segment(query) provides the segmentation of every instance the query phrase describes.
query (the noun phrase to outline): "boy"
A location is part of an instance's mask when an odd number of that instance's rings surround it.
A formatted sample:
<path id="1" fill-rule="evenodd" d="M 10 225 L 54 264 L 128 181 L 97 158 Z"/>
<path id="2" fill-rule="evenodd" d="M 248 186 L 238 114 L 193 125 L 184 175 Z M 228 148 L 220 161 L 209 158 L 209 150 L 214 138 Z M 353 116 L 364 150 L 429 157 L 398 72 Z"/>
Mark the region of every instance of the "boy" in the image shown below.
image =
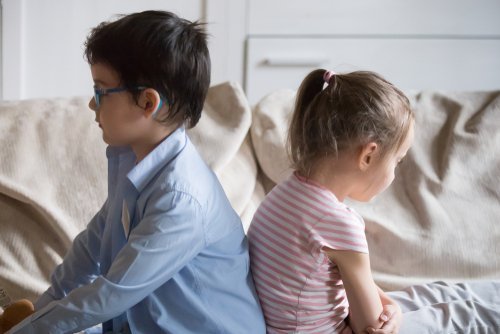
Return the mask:
<path id="1" fill-rule="evenodd" d="M 239 217 L 231 207 L 217 178 L 201 159 L 186 134 L 184 126 L 193 127 L 199 120 L 210 79 L 210 63 L 205 34 L 200 26 L 163 11 L 147 11 L 125 16 L 114 22 L 104 23 L 93 29 L 87 40 L 85 54 L 91 66 L 95 95 L 88 105 L 96 114 L 96 121 L 102 129 L 104 141 L 108 144 L 108 199 L 83 232 L 77 236 L 63 263 L 56 268 L 51 278 L 51 285 L 35 304 L 36 312 L 12 329 L 11 333 L 71 333 L 103 323 L 102 333 L 264 333 L 265 326 L 249 270 L 248 246 Z"/>

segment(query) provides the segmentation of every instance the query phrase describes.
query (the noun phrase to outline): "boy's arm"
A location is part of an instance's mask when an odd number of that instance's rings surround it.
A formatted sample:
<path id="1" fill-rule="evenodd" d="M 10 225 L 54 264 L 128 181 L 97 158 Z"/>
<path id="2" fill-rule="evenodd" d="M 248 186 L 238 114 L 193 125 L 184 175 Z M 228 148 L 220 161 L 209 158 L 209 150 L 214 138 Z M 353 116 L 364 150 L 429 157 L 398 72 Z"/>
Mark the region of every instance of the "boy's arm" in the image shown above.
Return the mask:
<path id="1" fill-rule="evenodd" d="M 34 304 L 36 310 L 40 309 L 52 301 L 60 299 L 67 295 L 69 292 L 78 287 L 90 283 L 99 273 L 99 259 L 101 239 L 106 217 L 107 209 L 107 200 L 99 211 L 92 219 L 84 230 L 75 238 L 71 247 L 67 254 L 66 254 L 62 263 L 56 267 L 51 276 L 51 285 L 40 297 Z"/>
<path id="2" fill-rule="evenodd" d="M 162 189 L 148 199 L 148 209 L 144 217 L 132 232 L 126 245 L 120 250 L 106 275 L 97 277 L 92 283 L 72 290 L 66 297 L 52 302 L 12 329 L 12 333 L 47 333 L 55 331 L 68 332 L 76 332 L 116 317 L 135 305 L 171 278 L 201 251 L 205 245 L 203 219 L 200 205 L 187 194 L 180 192 L 163 193 Z"/>
<path id="3" fill-rule="evenodd" d="M 352 251 L 326 249 L 326 253 L 331 260 L 338 266 L 347 296 L 349 304 L 349 321 L 352 328 L 355 333 L 363 333 L 367 327 L 379 328 L 384 324 L 379 318 L 382 311 L 382 304 L 377 287 L 374 282 L 372 277 L 369 258 L 368 254 Z"/>

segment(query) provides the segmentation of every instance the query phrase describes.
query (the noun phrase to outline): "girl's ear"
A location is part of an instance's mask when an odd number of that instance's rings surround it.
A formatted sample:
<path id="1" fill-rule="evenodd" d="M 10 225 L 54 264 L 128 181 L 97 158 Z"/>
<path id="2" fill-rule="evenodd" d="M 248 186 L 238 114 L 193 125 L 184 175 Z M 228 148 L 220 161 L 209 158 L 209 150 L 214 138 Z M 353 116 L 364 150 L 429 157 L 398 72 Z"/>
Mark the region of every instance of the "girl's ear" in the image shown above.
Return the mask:
<path id="1" fill-rule="evenodd" d="M 375 158 L 378 154 L 379 148 L 377 143 L 373 142 L 369 142 L 361 147 L 361 150 L 359 151 L 358 160 L 358 166 L 361 171 L 364 171 L 368 169 L 374 162 Z"/>
<path id="2" fill-rule="evenodd" d="M 149 118 L 159 112 L 163 105 L 161 98 L 158 92 L 154 89 L 150 88 L 147 88 L 142 91 L 140 105 L 144 109 L 145 117 Z"/>

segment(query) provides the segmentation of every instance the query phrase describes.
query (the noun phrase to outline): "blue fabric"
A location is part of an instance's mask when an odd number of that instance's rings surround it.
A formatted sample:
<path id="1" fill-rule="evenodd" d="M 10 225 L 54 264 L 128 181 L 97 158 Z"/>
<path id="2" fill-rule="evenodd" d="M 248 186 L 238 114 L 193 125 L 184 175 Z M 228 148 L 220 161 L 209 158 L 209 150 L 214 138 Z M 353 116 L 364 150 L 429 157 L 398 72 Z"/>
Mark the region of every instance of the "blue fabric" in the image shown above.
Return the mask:
<path id="1" fill-rule="evenodd" d="M 184 129 L 180 127 L 135 166 L 135 156 L 129 148 L 108 148 L 108 200 L 83 232 L 78 235 L 62 264 L 57 267 L 51 278 L 51 286 L 34 305 L 38 311 L 13 329 L 12 333 L 71 333 L 105 322 L 103 328 L 118 333 L 128 324 L 132 333 L 265 333 L 265 325 L 249 271 L 248 245 L 239 216 L 232 208 L 214 173 L 206 166 L 187 136 Z"/>

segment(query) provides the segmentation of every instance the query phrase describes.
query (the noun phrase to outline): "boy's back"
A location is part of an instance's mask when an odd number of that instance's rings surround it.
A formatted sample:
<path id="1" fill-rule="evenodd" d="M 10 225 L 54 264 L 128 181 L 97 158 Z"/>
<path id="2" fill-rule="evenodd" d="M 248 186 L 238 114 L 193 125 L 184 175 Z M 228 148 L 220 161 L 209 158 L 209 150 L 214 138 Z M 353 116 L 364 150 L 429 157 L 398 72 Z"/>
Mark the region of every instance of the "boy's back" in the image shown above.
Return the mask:
<path id="1" fill-rule="evenodd" d="M 168 272 L 175 272 L 176 268 L 182 268 L 177 272 L 162 286 L 139 303 L 135 308 L 144 308 L 145 312 L 130 312 L 129 322 L 134 322 L 138 329 L 143 326 L 147 318 L 151 318 L 151 324 L 159 328 L 145 327 L 144 332 L 165 332 L 180 333 L 190 329 L 194 333 L 261 333 L 265 331 L 262 317 L 249 272 L 248 244 L 239 217 L 230 204 L 219 182 L 213 172 L 207 167 L 186 135 L 183 129 L 179 129 L 167 140 L 176 142 L 175 149 L 168 155 L 175 155 L 159 172 L 158 176 L 144 189 L 144 195 L 137 200 L 140 213 L 146 206 L 150 209 L 152 200 L 158 203 L 158 207 L 171 205 L 173 212 L 167 213 L 171 218 L 149 227 L 160 230 L 162 236 L 157 240 L 158 246 L 165 255 L 164 259 L 156 254 L 151 254 L 151 261 L 159 260 L 158 269 L 165 267 L 164 275 Z M 159 314 L 148 312 L 154 304 Z M 167 316 L 169 321 L 162 322 L 159 318 Z M 235 316 L 243 313 L 244 317 Z"/>

